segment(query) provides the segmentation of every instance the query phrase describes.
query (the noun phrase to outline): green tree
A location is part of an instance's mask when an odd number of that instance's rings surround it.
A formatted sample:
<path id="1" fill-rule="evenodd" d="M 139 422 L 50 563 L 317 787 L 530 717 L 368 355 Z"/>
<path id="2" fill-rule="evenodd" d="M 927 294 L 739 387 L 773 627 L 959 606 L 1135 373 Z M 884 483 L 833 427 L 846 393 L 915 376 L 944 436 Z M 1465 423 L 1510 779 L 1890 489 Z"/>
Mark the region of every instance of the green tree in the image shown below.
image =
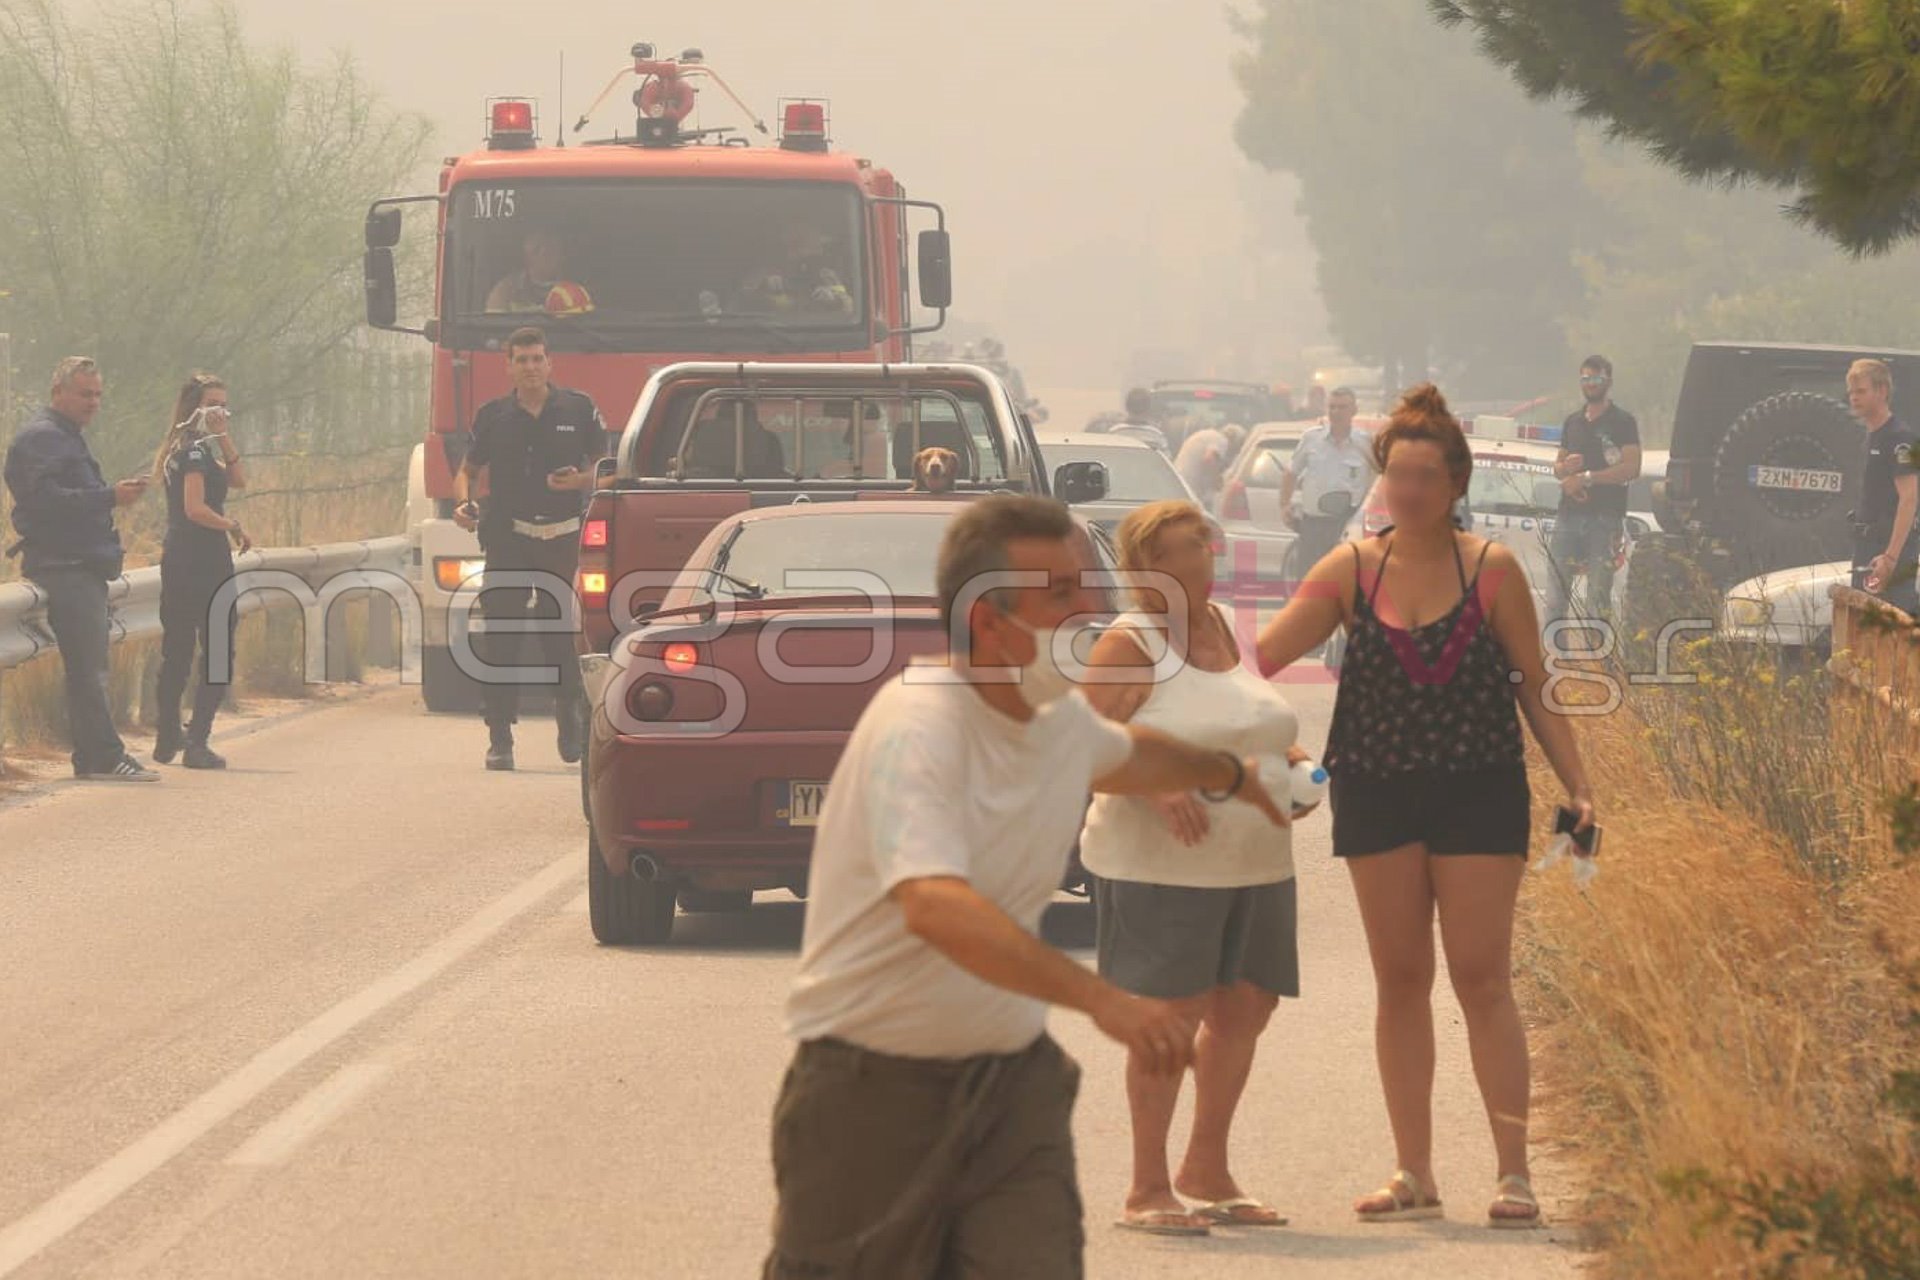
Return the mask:
<path id="1" fill-rule="evenodd" d="M 1299 177 L 1302 211 L 1320 258 L 1319 278 L 1335 335 L 1355 357 L 1385 364 L 1398 383 L 1432 368 L 1456 387 L 1489 395 L 1522 393 L 1564 380 L 1567 348 L 1562 322 L 1583 303 L 1574 254 L 1592 232 L 1573 124 L 1554 112 L 1533 108 L 1461 36 L 1409 18 L 1396 0 L 1265 0 L 1240 28 L 1247 47 L 1235 67 L 1248 101 L 1237 128 L 1240 147 L 1259 164 Z"/>
<path id="2" fill-rule="evenodd" d="M 1689 177 L 1733 183 L 1752 181 L 1799 192 L 1789 214 L 1856 253 L 1880 253 L 1920 233 L 1920 7 L 1906 0 L 1524 0 L 1428 0 L 1442 23 L 1472 25 L 1483 51 L 1537 98 L 1567 98 L 1579 114 L 1603 123 L 1617 136 L 1637 141 Z"/>
<path id="3" fill-rule="evenodd" d="M 228 375 L 250 431 L 270 419 L 285 424 L 283 445 L 307 447 L 362 430 L 364 425 L 326 420 L 324 379 L 340 375 L 339 350 L 362 335 L 360 227 L 369 202 L 414 178 L 426 156 L 427 123 L 384 106 L 345 57 L 318 68 L 304 67 L 291 50 L 251 46 L 232 7 L 223 2 L 196 9 L 168 0 L 112 6 L 79 23 L 54 0 L 0 0 L 0 117 L 12 122 L 0 135 L 0 328 L 12 330 L 21 390 L 35 394 L 58 356 L 80 350 L 101 358 L 108 381 L 108 405 L 92 441 L 112 474 L 138 469 L 157 443 L 180 380 L 198 366 Z"/>

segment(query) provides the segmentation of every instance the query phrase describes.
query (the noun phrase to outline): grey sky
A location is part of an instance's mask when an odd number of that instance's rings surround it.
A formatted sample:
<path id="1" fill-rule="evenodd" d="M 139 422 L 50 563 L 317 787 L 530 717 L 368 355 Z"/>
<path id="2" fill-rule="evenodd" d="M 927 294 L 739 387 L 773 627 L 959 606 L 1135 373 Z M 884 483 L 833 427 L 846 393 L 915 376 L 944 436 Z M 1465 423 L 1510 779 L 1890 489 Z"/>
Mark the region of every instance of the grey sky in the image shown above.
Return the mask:
<path id="1" fill-rule="evenodd" d="M 1243 192 L 1263 181 L 1235 149 L 1230 132 L 1240 101 L 1227 66 L 1233 46 L 1225 5 L 1208 0 L 1110 0 L 1098 5 L 1027 0 L 976 0 L 964 5 L 918 0 L 705 0 L 675 7 L 586 0 L 548 7 L 511 0 L 335 0 L 323 5 L 237 0 L 255 35 L 294 42 L 311 57 L 349 48 L 389 97 L 434 119 L 450 152 L 478 144 L 485 98 L 516 93 L 541 99 L 543 135 L 552 136 L 559 54 L 566 52 L 566 112 L 576 115 L 622 64 L 634 40 L 652 41 L 666 54 L 694 45 L 755 109 L 770 117 L 780 96 L 830 97 L 837 144 L 892 168 L 914 195 L 944 203 L 953 223 L 961 316 L 991 325 L 1036 382 L 1106 387 L 1126 377 L 1141 351 L 1168 350 L 1161 364 L 1235 366 L 1251 334 L 1302 327 L 1318 314 L 1305 239 L 1278 264 L 1290 297 L 1248 299 Z M 711 93 L 702 98 L 708 124 L 737 122 Z M 610 104 L 595 123 L 603 131 L 626 113 Z"/>

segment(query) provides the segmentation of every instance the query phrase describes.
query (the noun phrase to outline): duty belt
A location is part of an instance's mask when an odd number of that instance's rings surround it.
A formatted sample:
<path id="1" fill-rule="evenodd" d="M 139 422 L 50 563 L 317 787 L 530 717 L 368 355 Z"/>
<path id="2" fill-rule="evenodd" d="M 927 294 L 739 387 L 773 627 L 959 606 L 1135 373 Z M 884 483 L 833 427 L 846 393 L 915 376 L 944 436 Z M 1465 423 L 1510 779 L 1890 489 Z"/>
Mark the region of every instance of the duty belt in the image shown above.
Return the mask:
<path id="1" fill-rule="evenodd" d="M 515 520 L 512 524 L 513 532 L 523 536 L 544 541 L 548 541 L 577 532 L 581 526 L 582 520 L 577 516 L 566 520 L 549 523 Z"/>

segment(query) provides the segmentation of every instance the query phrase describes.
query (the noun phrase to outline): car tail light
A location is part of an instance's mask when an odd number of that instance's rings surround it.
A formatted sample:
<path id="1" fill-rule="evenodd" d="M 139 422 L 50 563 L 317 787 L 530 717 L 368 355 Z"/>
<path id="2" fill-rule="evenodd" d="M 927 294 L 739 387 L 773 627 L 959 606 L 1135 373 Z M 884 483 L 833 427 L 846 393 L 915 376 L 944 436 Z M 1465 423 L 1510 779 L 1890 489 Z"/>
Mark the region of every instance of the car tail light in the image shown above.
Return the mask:
<path id="1" fill-rule="evenodd" d="M 609 546 L 610 532 L 610 522 L 604 518 L 588 519 L 583 526 L 581 547 L 603 549 Z"/>
<path id="2" fill-rule="evenodd" d="M 604 607 L 609 593 L 608 574 L 597 571 L 583 571 L 578 574 L 577 592 L 584 606 Z"/>
<path id="3" fill-rule="evenodd" d="M 1235 480 L 1228 484 L 1222 496 L 1220 510 L 1221 516 L 1225 519 L 1246 521 L 1251 519 L 1246 485 L 1243 481 Z"/>
<path id="4" fill-rule="evenodd" d="M 683 675 L 697 668 L 700 663 L 698 647 L 692 643 L 680 642 L 667 645 L 662 656 L 663 664 L 669 672 L 678 675 Z"/>

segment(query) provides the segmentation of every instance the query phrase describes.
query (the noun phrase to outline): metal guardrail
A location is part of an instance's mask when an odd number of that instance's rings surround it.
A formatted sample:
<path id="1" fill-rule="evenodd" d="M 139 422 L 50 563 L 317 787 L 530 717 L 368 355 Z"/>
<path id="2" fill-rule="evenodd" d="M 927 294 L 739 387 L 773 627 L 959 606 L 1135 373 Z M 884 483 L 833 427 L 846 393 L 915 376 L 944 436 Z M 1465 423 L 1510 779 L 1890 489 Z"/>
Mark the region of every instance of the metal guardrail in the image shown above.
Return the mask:
<path id="1" fill-rule="evenodd" d="M 406 575 L 412 556 L 413 539 L 406 535 L 319 546 L 256 549 L 235 557 L 236 577 L 248 574 L 289 575 L 317 593 L 353 571 Z M 0 585 L 0 673 L 57 648 L 45 618 L 46 593 L 29 581 Z M 135 570 L 115 580 L 108 591 L 113 642 L 159 634 L 160 569 L 152 567 Z M 261 589 L 244 591 L 235 602 L 242 617 L 263 608 L 299 602 L 284 590 Z M 376 602 L 385 599 L 377 589 L 366 593 Z"/>

